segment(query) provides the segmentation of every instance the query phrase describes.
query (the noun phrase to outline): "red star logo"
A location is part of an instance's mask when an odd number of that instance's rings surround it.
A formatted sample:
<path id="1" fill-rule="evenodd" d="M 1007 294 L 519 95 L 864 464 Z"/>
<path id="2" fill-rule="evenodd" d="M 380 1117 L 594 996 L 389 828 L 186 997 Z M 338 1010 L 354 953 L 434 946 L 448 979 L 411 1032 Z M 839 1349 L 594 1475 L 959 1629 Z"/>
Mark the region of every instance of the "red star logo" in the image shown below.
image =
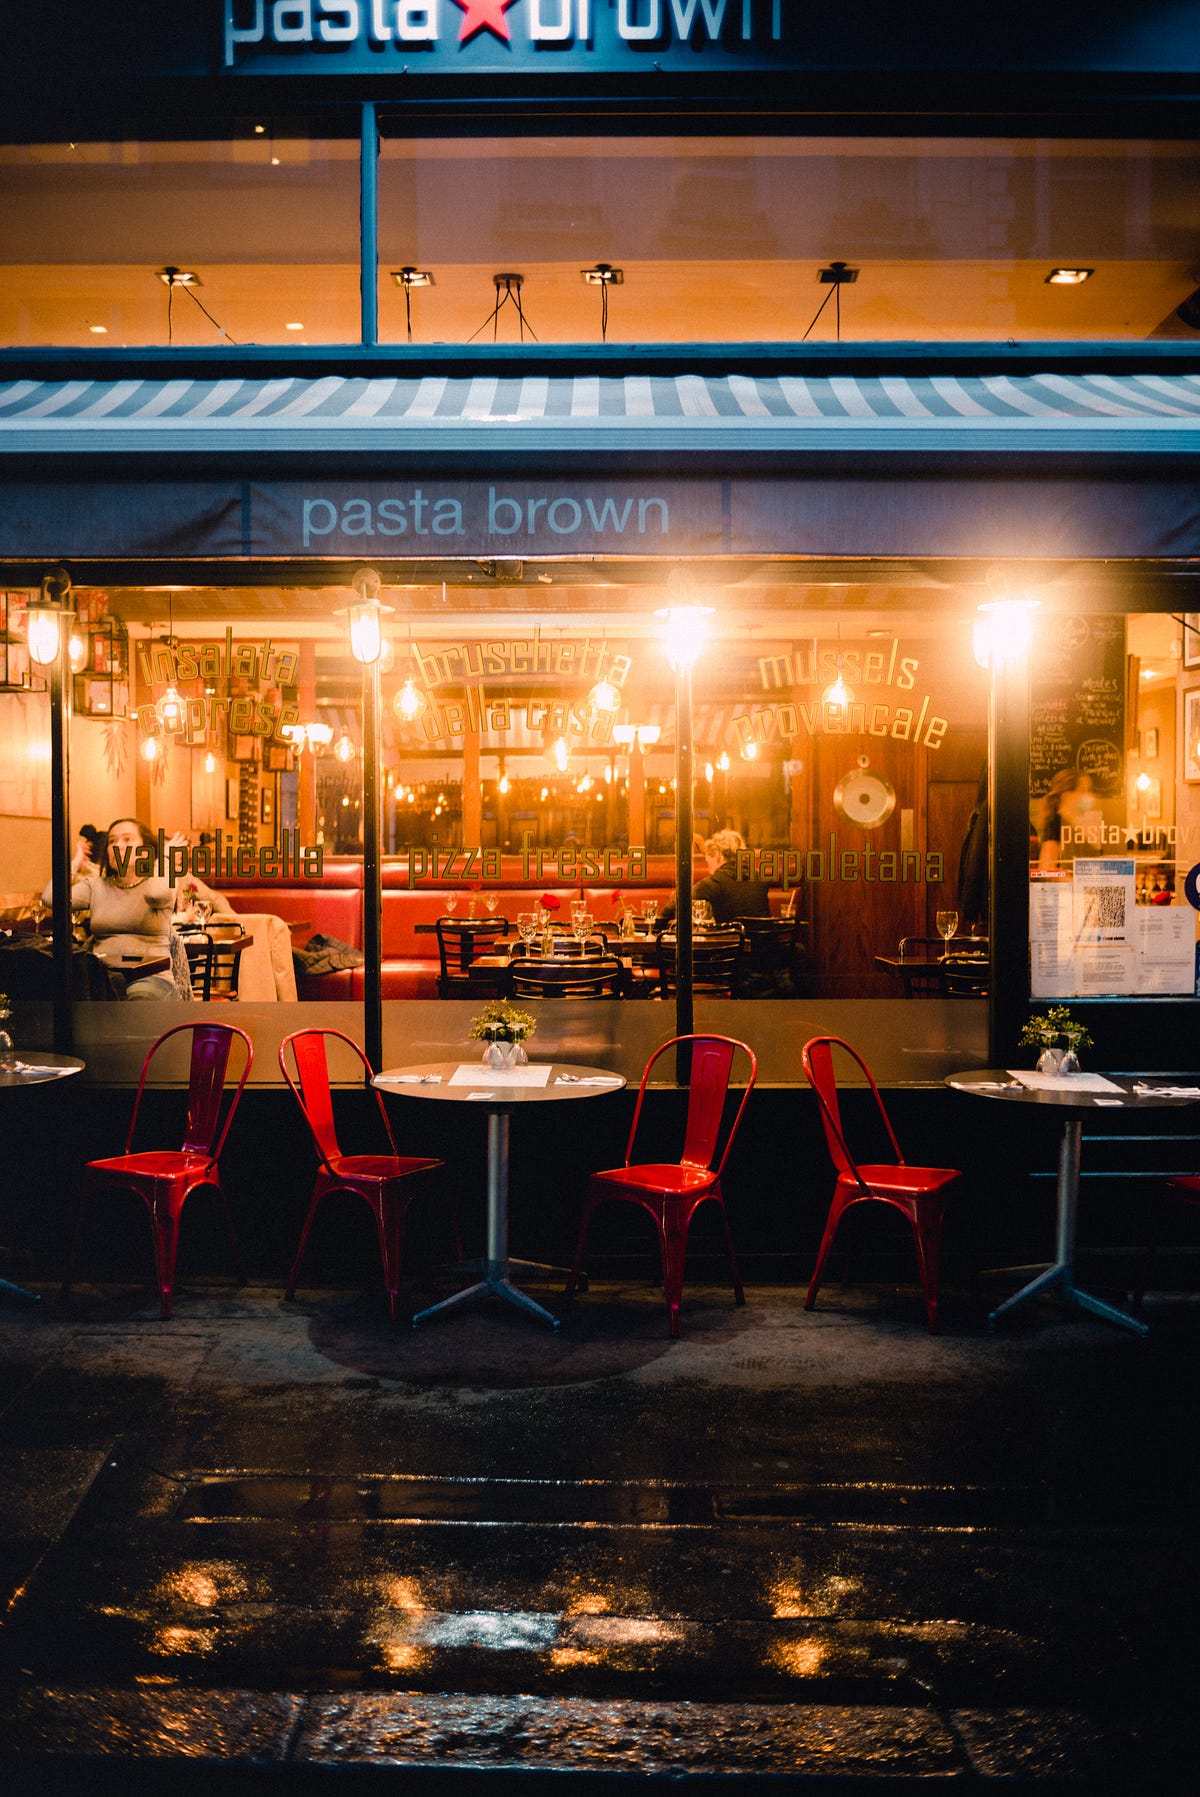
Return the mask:
<path id="1" fill-rule="evenodd" d="M 505 10 L 515 0 L 454 0 L 464 10 L 465 16 L 459 38 L 460 43 L 464 43 L 481 31 L 488 30 L 504 43 L 511 42 L 508 25 L 504 17 Z"/>

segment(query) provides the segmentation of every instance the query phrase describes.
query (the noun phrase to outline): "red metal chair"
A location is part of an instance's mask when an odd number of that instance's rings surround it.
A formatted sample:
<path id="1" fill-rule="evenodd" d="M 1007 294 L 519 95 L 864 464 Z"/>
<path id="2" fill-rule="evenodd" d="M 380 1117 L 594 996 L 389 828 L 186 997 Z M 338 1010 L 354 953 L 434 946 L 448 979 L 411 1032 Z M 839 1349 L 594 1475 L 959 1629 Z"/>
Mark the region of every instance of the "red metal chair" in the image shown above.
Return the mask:
<path id="1" fill-rule="evenodd" d="M 1168 1180 L 1158 1193 L 1151 1207 L 1148 1239 L 1139 1268 L 1130 1306 L 1135 1315 L 1142 1310 L 1146 1290 L 1157 1255 L 1161 1227 L 1168 1200 L 1191 1206 L 1200 1206 L 1200 1175 L 1180 1175 Z"/>
<path id="2" fill-rule="evenodd" d="M 814 1307 L 827 1259 L 843 1214 L 853 1205 L 870 1199 L 892 1205 L 908 1218 L 913 1230 L 929 1330 L 938 1331 L 938 1269 L 942 1218 L 951 1189 L 962 1176 L 959 1170 L 906 1164 L 873 1076 L 859 1054 L 839 1037 L 810 1038 L 802 1051 L 803 1070 L 818 1099 L 828 1147 L 838 1176 L 816 1262 L 805 1300 L 806 1311 Z M 845 1052 L 865 1076 L 895 1156 L 894 1163 L 857 1162 L 848 1145 L 840 1117 L 834 1055 L 835 1048 Z"/>
<path id="3" fill-rule="evenodd" d="M 653 1218 L 658 1232 L 670 1337 L 678 1337 L 687 1232 L 698 1206 L 710 1200 L 719 1206 L 737 1305 L 745 1301 L 723 1198 L 721 1176 L 757 1076 L 757 1059 L 746 1044 L 726 1036 L 697 1034 L 670 1039 L 651 1055 L 643 1073 L 623 1167 L 592 1174 L 586 1191 L 584 1212 L 566 1294 L 570 1298 L 579 1284 L 584 1247 L 592 1213 L 598 1204 L 617 1198 L 638 1204 Z M 648 1084 L 657 1060 L 684 1043 L 692 1045 L 685 1141 L 679 1161 L 634 1164 L 632 1158 Z M 741 1050 L 748 1059 L 749 1074 L 740 1103 L 717 1159 L 723 1114 L 736 1051 Z"/>
<path id="4" fill-rule="evenodd" d="M 382 1097 L 376 1088 L 374 1095 L 391 1150 L 391 1154 L 343 1154 L 337 1141 L 326 1046 L 329 1037 L 343 1044 L 359 1060 L 368 1083 L 373 1073 L 362 1047 L 340 1031 L 312 1027 L 287 1036 L 279 1048 L 279 1065 L 307 1121 L 321 1162 L 286 1289 L 286 1299 L 293 1298 L 316 1211 L 324 1197 L 337 1190 L 359 1195 L 369 1204 L 376 1222 L 391 1320 L 397 1319 L 399 1278 L 406 1214 L 413 1195 L 408 1186 L 415 1175 L 433 1171 L 445 1165 L 441 1160 L 400 1156 Z M 456 1257 L 461 1260 L 461 1244 L 455 1222 Z M 287 1064 L 289 1048 L 295 1071 Z"/>
<path id="5" fill-rule="evenodd" d="M 216 1188 L 221 1198 L 236 1265 L 237 1243 L 220 1177 L 219 1158 L 254 1059 L 250 1037 L 240 1028 L 218 1023 L 185 1023 L 167 1030 L 152 1044 L 145 1058 L 123 1154 L 87 1163 L 71 1241 L 67 1273 L 62 1289 L 64 1297 L 70 1292 L 84 1202 L 99 1191 L 126 1188 L 141 1196 L 149 1211 L 163 1320 L 170 1318 L 180 1212 L 191 1193 L 205 1184 Z M 185 1138 L 181 1149 L 132 1151 L 139 1111 L 153 1061 L 165 1044 L 185 1031 L 192 1035 Z M 245 1062 L 221 1124 L 230 1052 L 236 1036 L 245 1048 Z"/>

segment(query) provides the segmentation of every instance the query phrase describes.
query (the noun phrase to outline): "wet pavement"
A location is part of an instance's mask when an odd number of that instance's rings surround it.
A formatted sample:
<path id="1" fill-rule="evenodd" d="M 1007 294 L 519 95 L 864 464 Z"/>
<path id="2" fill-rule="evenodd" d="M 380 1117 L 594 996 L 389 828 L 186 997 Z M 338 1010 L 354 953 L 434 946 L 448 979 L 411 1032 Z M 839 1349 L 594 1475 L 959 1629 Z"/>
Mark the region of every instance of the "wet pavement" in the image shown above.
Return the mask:
<path id="1" fill-rule="evenodd" d="M 796 1283 L 750 1286 L 744 1310 L 718 1285 L 688 1285 L 680 1341 L 667 1341 L 660 1294 L 649 1283 L 600 1283 L 566 1307 L 560 1336 L 490 1304 L 416 1331 L 389 1326 L 380 1294 L 314 1290 L 286 1306 L 276 1289 L 183 1285 L 170 1324 L 140 1288 L 83 1286 L 65 1309 L 46 1285 L 40 1306 L 0 1305 L 0 1753 L 6 1790 L 150 1788 L 354 1787 L 402 1777 L 405 1790 L 597 1788 L 632 1777 L 652 1786 L 701 1772 L 724 1787 L 907 1790 L 927 1784 L 1154 1792 L 1194 1789 L 1197 1452 L 1195 1418 L 1200 1301 L 1191 1293 L 1151 1295 L 1147 1342 L 1045 1301 L 991 1337 L 985 1315 L 1004 1287 L 946 1292 L 942 1336 L 929 1338 L 910 1285 L 830 1286 L 808 1316 Z"/>

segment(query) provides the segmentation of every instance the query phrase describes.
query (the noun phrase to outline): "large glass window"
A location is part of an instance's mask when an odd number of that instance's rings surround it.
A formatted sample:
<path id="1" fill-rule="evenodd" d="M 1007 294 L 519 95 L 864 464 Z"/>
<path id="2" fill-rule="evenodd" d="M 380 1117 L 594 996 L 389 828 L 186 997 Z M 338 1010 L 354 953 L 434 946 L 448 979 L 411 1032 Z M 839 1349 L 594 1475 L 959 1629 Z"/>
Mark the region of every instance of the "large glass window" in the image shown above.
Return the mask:
<path id="1" fill-rule="evenodd" d="M 223 344 L 347 343 L 359 336 L 358 143 L 315 133 L 304 122 L 252 118 L 232 122 L 227 136 L 203 141 L 122 141 L 0 146 L 0 184 L 5 222 L 0 251 L 0 343 L 6 346 L 219 347 Z M 161 278 L 167 268 L 176 271 L 173 286 Z"/>
<path id="2" fill-rule="evenodd" d="M 379 171 L 379 330 L 382 343 L 463 344 L 468 341 L 614 343 L 1099 339 L 1187 336 L 1195 327 L 1195 272 L 1200 246 L 1194 203 L 1200 155 L 1192 142 L 593 134 L 413 137 L 406 121 L 385 119 Z M 248 116 L 206 141 L 73 142 L 0 147 L 5 227 L 0 252 L 0 345 L 138 346 L 357 342 L 359 338 L 359 144 L 327 123 Z M 168 267 L 196 277 L 169 289 L 158 276 Z M 840 262 L 854 279 L 831 285 L 821 274 Z"/>
<path id="3" fill-rule="evenodd" d="M 1185 895 L 1184 880 L 1200 854 L 1200 636 L 1195 615 L 1115 615 L 1058 617 L 1035 632 L 1031 671 L 1030 853 L 1031 984 L 1034 997 L 1193 995 L 1197 976 L 1197 915 Z"/>

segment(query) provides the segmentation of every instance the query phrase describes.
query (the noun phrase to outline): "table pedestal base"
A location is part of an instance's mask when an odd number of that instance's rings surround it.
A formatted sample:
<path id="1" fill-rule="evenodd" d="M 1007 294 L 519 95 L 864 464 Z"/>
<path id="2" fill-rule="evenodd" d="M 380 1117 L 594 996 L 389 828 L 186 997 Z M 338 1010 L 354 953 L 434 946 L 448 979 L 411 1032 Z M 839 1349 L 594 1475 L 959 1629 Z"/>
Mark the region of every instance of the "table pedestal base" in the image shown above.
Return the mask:
<path id="1" fill-rule="evenodd" d="M 1056 1261 L 988 1315 L 989 1329 L 994 1329 L 999 1320 L 1018 1306 L 1037 1296 L 1052 1292 L 1064 1301 L 1143 1337 L 1148 1334 L 1148 1327 L 1126 1312 L 1077 1287 L 1075 1283 L 1075 1251 L 1082 1131 L 1081 1121 L 1070 1119 L 1064 1123 L 1059 1153 L 1057 1184 Z"/>
<path id="2" fill-rule="evenodd" d="M 1074 1283 L 1074 1268 L 1057 1262 L 1048 1268 L 988 1315 L 989 1328 L 994 1329 L 998 1321 L 1020 1304 L 1043 1294 L 1052 1293 L 1062 1300 L 1143 1337 L 1149 1333 L 1148 1326 L 1125 1311 L 1077 1287 Z"/>
<path id="3" fill-rule="evenodd" d="M 462 1270 L 483 1274 L 477 1282 L 413 1315 L 413 1326 L 435 1316 L 446 1313 L 474 1299 L 493 1295 L 558 1330 L 561 1326 L 560 1320 L 511 1282 L 509 1275 L 512 1270 L 566 1274 L 566 1270 L 543 1267 L 536 1263 L 509 1260 L 507 1249 L 508 1229 L 507 1222 L 509 1175 L 509 1117 L 507 1112 L 488 1112 L 487 1206 L 487 1235 L 486 1256 L 483 1261 L 467 1263 Z"/>
<path id="4" fill-rule="evenodd" d="M 501 1263 L 494 1273 L 484 1269 L 484 1278 L 413 1315 L 412 1322 L 414 1326 L 438 1315 L 446 1313 L 472 1300 L 493 1295 L 558 1330 L 561 1326 L 560 1320 L 511 1282 L 507 1273 L 524 1263 Z"/>
<path id="5" fill-rule="evenodd" d="M 31 1291 L 16 1283 L 0 1278 L 0 1295 L 18 1297 L 27 1301 L 35 1303 L 40 1302 L 40 1294 Z"/>

